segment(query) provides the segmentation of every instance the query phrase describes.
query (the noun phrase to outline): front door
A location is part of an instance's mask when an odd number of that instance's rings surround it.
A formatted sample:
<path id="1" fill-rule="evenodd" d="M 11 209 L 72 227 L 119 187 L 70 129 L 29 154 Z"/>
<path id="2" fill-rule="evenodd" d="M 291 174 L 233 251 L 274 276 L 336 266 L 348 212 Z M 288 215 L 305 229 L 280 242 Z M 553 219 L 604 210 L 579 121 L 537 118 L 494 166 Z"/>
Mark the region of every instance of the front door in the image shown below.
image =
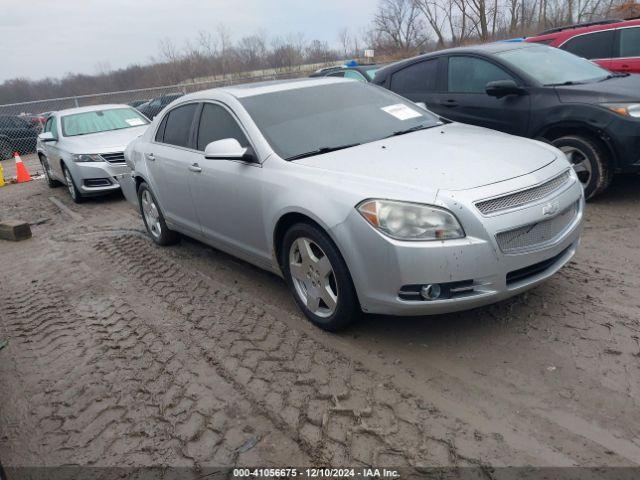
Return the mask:
<path id="1" fill-rule="evenodd" d="M 246 135 L 233 114 L 224 106 L 214 103 L 204 103 L 197 128 L 197 147 L 201 171 L 192 173 L 192 188 L 197 214 L 200 221 L 203 234 L 218 246 L 250 261 L 264 263 L 270 260 L 262 212 L 263 180 L 263 169 L 259 163 L 236 160 L 209 160 L 204 158 L 205 147 L 211 142 L 234 137 L 243 147 L 251 147 Z"/>
<path id="2" fill-rule="evenodd" d="M 485 88 L 489 82 L 505 80 L 512 80 L 519 84 L 519 80 L 499 66 L 485 59 L 476 56 L 449 56 L 446 71 L 446 92 L 436 94 L 428 107 L 445 118 L 458 122 L 485 127 L 516 135 L 526 135 L 529 122 L 530 110 L 530 95 L 511 95 L 499 99 L 488 95 Z"/>

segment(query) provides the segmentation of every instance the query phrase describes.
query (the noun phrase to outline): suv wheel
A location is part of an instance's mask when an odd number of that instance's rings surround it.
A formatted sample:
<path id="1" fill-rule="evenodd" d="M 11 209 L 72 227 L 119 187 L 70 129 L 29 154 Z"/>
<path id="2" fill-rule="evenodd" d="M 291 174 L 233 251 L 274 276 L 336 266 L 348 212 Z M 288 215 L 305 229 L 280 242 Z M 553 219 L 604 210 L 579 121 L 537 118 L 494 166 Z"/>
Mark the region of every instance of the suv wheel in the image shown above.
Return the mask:
<path id="1" fill-rule="evenodd" d="M 141 212 L 147 231 L 155 243 L 162 246 L 170 245 L 176 243 L 179 239 L 178 234 L 167 227 L 164 217 L 152 192 L 147 183 L 143 182 L 138 189 L 138 198 Z"/>
<path id="2" fill-rule="evenodd" d="M 609 165 L 606 153 L 598 143 L 590 139 L 579 136 L 566 136 L 557 139 L 552 142 L 553 145 L 563 151 L 572 165 L 584 189 L 586 199 L 591 199 L 605 190 L 610 184 L 613 177 L 613 173 Z"/>
<path id="3" fill-rule="evenodd" d="M 298 305 L 309 320 L 317 326 L 328 331 L 336 331 L 345 327 L 360 316 L 361 312 L 353 284 L 346 265 L 339 252 L 329 237 L 320 229 L 310 224 L 300 223 L 291 227 L 284 236 L 281 258 L 283 273 Z"/>
<path id="4" fill-rule="evenodd" d="M 81 193 L 77 188 L 74 181 L 72 176 L 67 167 L 63 165 L 62 168 L 66 183 L 67 188 L 73 201 L 76 203 L 81 203 L 85 200 Z"/>

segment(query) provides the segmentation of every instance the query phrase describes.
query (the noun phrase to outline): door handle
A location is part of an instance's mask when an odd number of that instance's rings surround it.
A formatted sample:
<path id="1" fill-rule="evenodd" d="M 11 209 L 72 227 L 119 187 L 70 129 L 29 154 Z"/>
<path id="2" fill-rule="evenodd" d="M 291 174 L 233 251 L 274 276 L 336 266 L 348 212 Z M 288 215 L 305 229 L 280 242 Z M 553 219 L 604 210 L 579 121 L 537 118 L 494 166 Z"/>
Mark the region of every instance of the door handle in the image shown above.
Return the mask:
<path id="1" fill-rule="evenodd" d="M 199 163 L 195 163 L 190 166 L 189 165 L 189 170 L 193 172 L 199 173 L 203 170 L 202 169 L 198 164 Z"/>
<path id="2" fill-rule="evenodd" d="M 151 161 L 155 161 L 155 157 L 153 153 L 146 153 L 145 156 L 146 159 Z"/>

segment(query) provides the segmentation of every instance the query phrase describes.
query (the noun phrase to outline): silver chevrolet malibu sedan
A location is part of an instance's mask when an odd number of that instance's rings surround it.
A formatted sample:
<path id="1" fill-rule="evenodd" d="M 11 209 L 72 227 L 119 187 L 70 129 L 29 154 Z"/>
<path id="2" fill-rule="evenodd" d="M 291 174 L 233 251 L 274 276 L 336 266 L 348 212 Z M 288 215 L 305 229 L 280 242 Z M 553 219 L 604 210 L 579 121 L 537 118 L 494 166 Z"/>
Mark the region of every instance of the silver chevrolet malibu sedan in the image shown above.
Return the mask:
<path id="1" fill-rule="evenodd" d="M 339 330 L 363 312 L 398 315 L 420 315 L 457 311 L 496 302 L 529 289 L 552 276 L 574 255 L 580 239 L 584 204 L 582 188 L 564 155 L 550 145 L 481 128 L 450 122 L 386 90 L 360 82 L 340 79 L 310 79 L 234 86 L 199 92 L 180 98 L 159 114 L 145 133 L 129 145 L 124 154 L 133 173 L 120 179 L 126 198 L 140 210 L 150 236 L 160 246 L 175 242 L 180 232 L 284 277 L 302 311 L 315 325 L 327 330 Z"/>

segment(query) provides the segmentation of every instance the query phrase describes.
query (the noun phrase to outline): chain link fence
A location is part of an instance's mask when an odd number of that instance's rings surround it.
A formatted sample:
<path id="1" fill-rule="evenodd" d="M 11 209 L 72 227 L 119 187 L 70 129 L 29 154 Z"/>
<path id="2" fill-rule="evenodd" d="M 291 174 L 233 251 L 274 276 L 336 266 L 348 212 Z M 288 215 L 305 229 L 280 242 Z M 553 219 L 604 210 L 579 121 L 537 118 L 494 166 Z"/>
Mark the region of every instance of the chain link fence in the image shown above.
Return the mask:
<path id="1" fill-rule="evenodd" d="M 179 96 L 197 91 L 233 84 L 294 78 L 306 76 L 317 66 L 309 65 L 307 69 L 301 69 L 283 72 L 275 71 L 263 71 L 246 74 L 230 75 L 220 78 L 168 86 L 69 97 L 0 105 L 0 161 L 12 158 L 15 151 L 22 155 L 35 153 L 37 136 L 43 129 L 48 116 L 53 112 L 70 108 L 106 104 L 127 104 L 136 108 L 148 117 L 153 118 L 169 103 Z"/>

